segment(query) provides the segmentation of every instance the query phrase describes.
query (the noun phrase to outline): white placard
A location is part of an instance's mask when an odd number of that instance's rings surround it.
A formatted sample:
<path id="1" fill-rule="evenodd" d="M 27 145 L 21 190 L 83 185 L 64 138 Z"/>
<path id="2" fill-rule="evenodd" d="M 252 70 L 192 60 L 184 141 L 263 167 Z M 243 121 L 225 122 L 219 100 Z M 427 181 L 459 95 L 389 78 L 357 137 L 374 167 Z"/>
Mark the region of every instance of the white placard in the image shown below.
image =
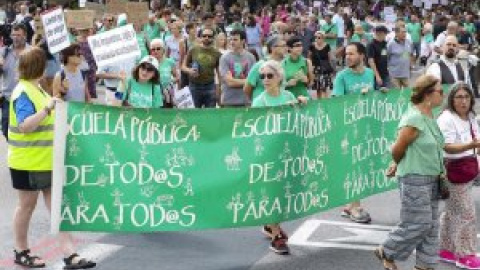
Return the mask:
<path id="1" fill-rule="evenodd" d="M 86 3 L 86 0 L 79 0 L 78 5 L 80 6 L 78 7 L 84 8 Z"/>
<path id="2" fill-rule="evenodd" d="M 431 10 L 432 8 L 432 1 L 430 0 L 424 0 L 424 9 Z"/>
<path id="3" fill-rule="evenodd" d="M 45 35 L 47 39 L 47 42 L 50 53 L 54 54 L 71 45 L 70 44 L 69 36 L 66 25 L 63 11 L 60 9 L 56 9 L 40 16 L 44 27 Z"/>
<path id="4" fill-rule="evenodd" d="M 413 6 L 420 8 L 422 5 L 422 0 L 413 0 Z"/>
<path id="5" fill-rule="evenodd" d="M 313 3 L 313 7 L 321 7 L 322 4 L 321 1 L 314 1 Z"/>
<path id="6" fill-rule="evenodd" d="M 390 14 L 385 16 L 385 21 L 388 23 L 395 23 L 397 19 L 397 15 L 395 14 Z"/>
<path id="7" fill-rule="evenodd" d="M 127 59 L 134 57 L 139 57 L 141 53 L 137 40 L 135 31 L 132 25 L 128 23 L 128 25 L 117 28 L 92 36 L 88 37 L 88 42 L 95 60 L 98 66 L 103 66 Z"/>
<path id="8" fill-rule="evenodd" d="M 449 1 L 447 0 L 441 0 L 441 4 L 445 6 L 447 6 L 449 3 Z"/>
<path id="9" fill-rule="evenodd" d="M 338 1 L 336 0 L 330 0 L 330 3 L 336 3 Z"/>
<path id="10" fill-rule="evenodd" d="M 175 104 L 177 108 L 194 108 L 194 104 L 192 96 L 189 88 L 188 86 L 174 92 L 174 104 Z"/>
<path id="11" fill-rule="evenodd" d="M 435 5 L 439 4 L 439 0 L 431 0 L 432 4 L 436 4 Z"/>
<path id="12" fill-rule="evenodd" d="M 393 6 L 387 6 L 385 7 L 384 8 L 384 13 L 385 17 L 387 15 L 391 15 L 395 14 L 395 11 Z"/>

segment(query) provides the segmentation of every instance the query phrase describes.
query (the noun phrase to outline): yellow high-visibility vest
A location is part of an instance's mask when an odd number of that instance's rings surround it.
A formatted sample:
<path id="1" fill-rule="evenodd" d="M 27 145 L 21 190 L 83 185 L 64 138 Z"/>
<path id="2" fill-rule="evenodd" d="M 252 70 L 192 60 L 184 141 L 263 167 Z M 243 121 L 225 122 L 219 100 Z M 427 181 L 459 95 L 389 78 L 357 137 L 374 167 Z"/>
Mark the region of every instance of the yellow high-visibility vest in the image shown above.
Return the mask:
<path id="1" fill-rule="evenodd" d="M 52 171 L 53 155 L 54 121 L 53 113 L 42 120 L 39 126 L 33 132 L 25 133 L 20 132 L 14 107 L 15 100 L 24 92 L 34 105 L 36 113 L 43 110 L 48 104 L 51 97 L 39 87 L 25 80 L 20 80 L 12 94 L 9 110 L 8 149 L 8 164 L 10 168 L 29 171 Z"/>

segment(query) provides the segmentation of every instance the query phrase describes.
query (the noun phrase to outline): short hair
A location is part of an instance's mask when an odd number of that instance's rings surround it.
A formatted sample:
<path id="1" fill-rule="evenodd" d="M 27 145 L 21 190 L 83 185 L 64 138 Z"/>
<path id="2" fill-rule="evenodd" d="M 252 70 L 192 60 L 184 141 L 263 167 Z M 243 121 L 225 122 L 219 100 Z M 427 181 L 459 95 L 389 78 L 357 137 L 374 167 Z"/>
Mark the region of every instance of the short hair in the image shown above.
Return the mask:
<path id="1" fill-rule="evenodd" d="M 432 75 L 421 75 L 423 76 L 418 77 L 414 84 L 413 89 L 412 87 L 411 102 L 414 104 L 418 104 L 424 101 L 426 95 L 433 93 L 435 85 L 439 82 L 439 79 Z"/>
<path id="2" fill-rule="evenodd" d="M 470 103 L 469 112 L 473 114 L 475 114 L 474 108 L 475 106 L 475 98 L 472 91 L 471 87 L 466 83 L 462 81 L 459 81 L 452 86 L 449 92 L 447 99 L 446 109 L 450 111 L 458 114 L 459 113 L 455 110 L 454 103 L 454 98 L 456 94 L 459 90 L 465 90 L 470 97 Z"/>
<path id="3" fill-rule="evenodd" d="M 278 62 L 274 60 L 267 60 L 261 65 L 260 70 L 263 70 L 264 68 L 268 68 L 274 71 L 279 77 L 281 82 L 283 82 L 285 77 L 284 72 L 284 70 L 281 64 Z"/>
<path id="4" fill-rule="evenodd" d="M 212 13 L 208 12 L 206 13 L 205 13 L 202 19 L 205 21 L 205 20 L 212 19 L 215 17 Z"/>
<path id="5" fill-rule="evenodd" d="M 80 47 L 78 43 L 72 43 L 70 46 L 62 50 L 60 54 L 62 64 L 66 65 L 68 62 L 68 58 L 75 55 L 80 51 Z"/>
<path id="6" fill-rule="evenodd" d="M 449 21 L 447 25 L 447 28 L 456 27 L 460 26 L 459 25 L 456 21 Z"/>
<path id="7" fill-rule="evenodd" d="M 139 79 L 139 70 L 141 65 L 145 63 L 140 63 L 136 65 L 132 71 L 132 76 L 138 83 Z M 156 84 L 160 83 L 160 77 L 158 69 L 155 68 L 154 75 L 150 81 L 151 83 Z M 150 63 L 149 65 L 151 65 Z"/>
<path id="8" fill-rule="evenodd" d="M 247 36 L 246 38 L 246 32 L 242 30 L 238 29 L 235 29 L 231 31 L 229 36 L 231 37 L 234 36 L 239 36 L 240 38 L 240 40 L 246 40 Z"/>
<path id="9" fill-rule="evenodd" d="M 201 28 L 199 31 L 199 36 L 201 37 L 203 34 L 205 30 L 209 30 L 213 32 L 211 33 L 214 35 L 216 35 L 215 31 L 213 29 L 209 28 Z"/>
<path id="10" fill-rule="evenodd" d="M 14 24 L 12 27 L 12 31 L 19 31 L 19 30 L 23 31 L 24 35 L 25 34 L 27 33 L 27 29 L 25 25 L 22 23 L 16 23 L 18 24 Z"/>
<path id="11" fill-rule="evenodd" d="M 191 29 L 195 28 L 195 24 L 191 22 L 187 23 L 185 27 L 187 31 Z"/>
<path id="12" fill-rule="evenodd" d="M 294 36 L 290 38 L 289 39 L 287 42 L 287 46 L 290 48 L 292 48 L 294 44 L 299 42 L 303 43 L 301 38 L 297 36 Z"/>
<path id="13" fill-rule="evenodd" d="M 364 55 L 366 54 L 366 48 L 362 43 L 358 42 L 353 42 L 349 44 L 348 43 L 347 47 L 350 46 L 354 46 L 359 54 Z"/>
<path id="14" fill-rule="evenodd" d="M 30 4 L 32 5 L 29 5 L 28 9 L 28 13 L 33 14 L 36 12 L 37 6 L 34 4 Z"/>
<path id="15" fill-rule="evenodd" d="M 19 62 L 18 66 L 19 76 L 20 79 L 28 80 L 37 79 L 43 76 L 46 66 L 46 54 L 41 48 L 37 47 L 30 47 L 21 52 L 19 58 Z"/>

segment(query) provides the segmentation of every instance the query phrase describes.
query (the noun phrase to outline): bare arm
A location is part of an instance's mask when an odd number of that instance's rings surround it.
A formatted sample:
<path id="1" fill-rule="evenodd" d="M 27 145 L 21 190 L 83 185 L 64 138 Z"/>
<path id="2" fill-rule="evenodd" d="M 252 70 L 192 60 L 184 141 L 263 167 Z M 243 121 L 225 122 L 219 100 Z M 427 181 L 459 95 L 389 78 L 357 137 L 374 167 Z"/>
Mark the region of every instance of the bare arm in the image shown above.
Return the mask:
<path id="1" fill-rule="evenodd" d="M 56 103 L 58 99 L 54 97 L 44 109 L 38 111 L 34 114 L 26 118 L 18 127 L 21 133 L 29 133 L 35 131 L 43 120 L 48 116 L 51 111 L 55 107 L 55 103 Z"/>
<path id="2" fill-rule="evenodd" d="M 394 162 L 398 164 L 403 158 L 406 152 L 408 147 L 418 136 L 418 130 L 413 127 L 407 126 L 400 129 L 397 139 L 393 145 L 392 146 L 392 155 Z"/>

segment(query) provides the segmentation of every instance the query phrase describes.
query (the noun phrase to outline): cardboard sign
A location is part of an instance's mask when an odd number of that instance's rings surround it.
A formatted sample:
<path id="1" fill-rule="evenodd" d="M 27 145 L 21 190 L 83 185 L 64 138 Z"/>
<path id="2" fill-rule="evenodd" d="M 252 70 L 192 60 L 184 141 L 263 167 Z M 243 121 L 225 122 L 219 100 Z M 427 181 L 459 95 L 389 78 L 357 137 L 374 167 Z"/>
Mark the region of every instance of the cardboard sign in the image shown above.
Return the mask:
<path id="1" fill-rule="evenodd" d="M 89 29 L 94 27 L 95 11 L 91 10 L 70 10 L 66 12 L 65 13 L 67 26 L 68 28 L 81 29 Z"/>
<path id="2" fill-rule="evenodd" d="M 149 12 L 148 2 L 129 2 L 127 3 L 126 4 L 126 9 L 127 19 L 129 23 L 140 26 L 148 22 Z"/>
<path id="3" fill-rule="evenodd" d="M 127 59 L 134 57 L 139 57 L 141 53 L 139 47 L 136 36 L 136 33 L 131 24 L 117 28 L 92 36 L 88 37 L 88 42 L 95 60 L 98 66 L 103 66 Z"/>
<path id="4" fill-rule="evenodd" d="M 126 13 L 127 7 L 126 3 L 120 0 L 110 0 L 106 5 L 106 12 L 115 15 L 125 13 Z"/>
<path id="5" fill-rule="evenodd" d="M 49 50 L 52 54 L 56 53 L 71 45 L 70 44 L 69 36 L 66 25 L 63 11 L 59 8 L 49 12 L 41 15 L 41 18 L 46 36 Z"/>
<path id="6" fill-rule="evenodd" d="M 105 12 L 105 6 L 102 4 L 90 2 L 86 2 L 85 7 L 85 9 L 90 10 L 96 11 L 95 12 L 95 19 L 99 20 L 102 19 L 103 16 Z"/>

